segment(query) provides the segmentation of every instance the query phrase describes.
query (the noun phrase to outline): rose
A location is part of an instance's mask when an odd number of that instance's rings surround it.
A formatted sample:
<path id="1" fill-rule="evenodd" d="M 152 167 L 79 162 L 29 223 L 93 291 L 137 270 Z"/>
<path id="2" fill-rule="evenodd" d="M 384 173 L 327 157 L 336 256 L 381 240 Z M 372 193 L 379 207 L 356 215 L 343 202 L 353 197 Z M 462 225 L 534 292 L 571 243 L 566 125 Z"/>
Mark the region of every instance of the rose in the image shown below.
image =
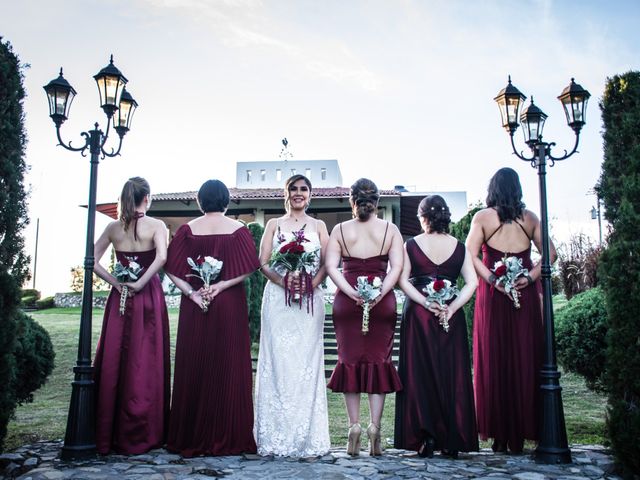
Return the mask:
<path id="1" fill-rule="evenodd" d="M 382 283 L 382 281 L 379 277 L 375 277 L 372 283 L 375 288 L 377 288 L 381 287 Z"/>
<path id="2" fill-rule="evenodd" d="M 499 277 L 500 277 L 506 274 L 507 272 L 507 268 L 505 264 L 501 265 L 496 268 L 494 273 Z"/>
<path id="3" fill-rule="evenodd" d="M 200 256 L 198 256 L 197 260 L 196 258 L 196 263 L 199 265 L 203 265 L 205 263 L 205 259 Z"/>
<path id="4" fill-rule="evenodd" d="M 373 284 L 375 277 L 374 275 L 368 275 L 367 278 L 367 282 L 371 284 Z"/>
<path id="5" fill-rule="evenodd" d="M 438 292 L 444 288 L 445 288 L 445 283 L 442 279 L 438 279 L 434 281 L 433 287 L 434 291 Z"/>
<path id="6" fill-rule="evenodd" d="M 141 268 L 139 264 L 137 262 L 133 261 L 129 261 L 128 265 L 128 269 L 129 268 L 135 271 Z"/>
<path id="7" fill-rule="evenodd" d="M 300 254 L 304 252 L 304 247 L 301 245 L 295 242 L 289 242 L 280 248 L 280 253 L 293 253 Z"/>

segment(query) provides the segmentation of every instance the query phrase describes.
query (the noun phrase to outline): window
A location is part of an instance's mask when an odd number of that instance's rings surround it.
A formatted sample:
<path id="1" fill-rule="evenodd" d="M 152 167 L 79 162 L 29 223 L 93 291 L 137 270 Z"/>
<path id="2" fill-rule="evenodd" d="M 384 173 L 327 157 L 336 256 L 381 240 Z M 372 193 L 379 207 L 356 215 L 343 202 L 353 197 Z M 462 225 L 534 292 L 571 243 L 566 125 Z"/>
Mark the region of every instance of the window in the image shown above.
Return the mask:
<path id="1" fill-rule="evenodd" d="M 282 170 L 280 169 L 276 169 L 276 179 L 279 183 L 282 179 Z"/>
<path id="2" fill-rule="evenodd" d="M 311 177 L 311 168 L 306 168 L 305 171 L 305 175 L 310 181 Z"/>
<path id="3" fill-rule="evenodd" d="M 251 182 L 252 172 L 252 170 L 246 170 L 246 180 L 249 184 Z"/>
<path id="4" fill-rule="evenodd" d="M 327 169 L 324 167 L 322 167 L 321 170 L 321 178 L 322 180 L 326 180 L 327 174 Z"/>
<path id="5" fill-rule="evenodd" d="M 260 173 L 261 181 L 265 182 L 264 181 L 266 180 L 266 171 L 265 169 L 261 169 Z"/>

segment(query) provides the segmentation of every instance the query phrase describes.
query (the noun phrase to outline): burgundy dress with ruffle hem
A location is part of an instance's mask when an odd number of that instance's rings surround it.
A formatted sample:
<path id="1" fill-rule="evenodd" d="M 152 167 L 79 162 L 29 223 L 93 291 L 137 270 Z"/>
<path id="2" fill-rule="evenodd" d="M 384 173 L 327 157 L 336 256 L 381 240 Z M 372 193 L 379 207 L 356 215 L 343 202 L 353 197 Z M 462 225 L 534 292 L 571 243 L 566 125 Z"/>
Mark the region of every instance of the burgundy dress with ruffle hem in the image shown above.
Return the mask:
<path id="1" fill-rule="evenodd" d="M 120 294 L 114 287 L 110 292 L 105 309 L 103 324 L 94 362 L 96 394 L 96 449 L 101 455 L 113 452 L 132 455 L 145 453 L 149 450 L 163 446 L 166 439 L 170 392 L 169 321 L 162 286 L 158 275 L 154 275 L 141 291 L 127 299 L 124 315 L 120 315 Z M 140 252 L 126 252 L 116 251 L 117 260 L 125 264 L 125 257 L 134 258 L 141 267 L 148 268 L 154 260 L 157 251 L 153 250 Z"/>
<path id="2" fill-rule="evenodd" d="M 399 372 L 404 388 L 396 396 L 395 435 L 395 447 L 418 451 L 427 437 L 435 439 L 435 450 L 460 451 L 478 451 L 478 443 L 467 330 L 464 312 L 461 308 L 449 320 L 449 331 L 445 332 L 437 317 L 423 306 L 417 304 L 407 297 L 405 302 L 401 326 L 401 337 L 399 361 Z M 405 244 L 411 265 L 411 282 L 420 292 L 432 279 L 448 279 L 455 285 L 464 261 L 466 249 L 459 241 L 451 257 L 439 265 L 433 263 L 424 253 L 413 238 Z"/>
<path id="3" fill-rule="evenodd" d="M 335 392 L 384 394 L 395 392 L 402 389 L 402 384 L 391 359 L 397 318 L 395 294 L 391 290 L 370 312 L 368 333 L 362 334 L 362 319 L 363 309 L 344 293 L 339 290 L 335 296 L 333 307 L 333 319 L 338 348 L 338 361 L 327 386 Z M 343 257 L 343 275 L 350 284 L 355 286 L 357 277 L 364 275 L 374 275 L 382 279 L 386 276 L 388 259 L 387 254 L 363 259 L 352 257 Z"/>
<path id="4" fill-rule="evenodd" d="M 539 440 L 538 430 L 540 410 L 539 374 L 542 360 L 541 354 L 543 335 L 543 327 L 539 283 L 520 290 L 520 309 L 515 308 L 511 299 L 482 280 L 477 290 L 474 319 L 474 358 L 475 394 L 479 434 L 482 439 L 492 438 L 515 452 L 521 451 L 524 439 Z M 493 270 L 494 263 L 502 259 L 505 253 L 484 243 L 482 247 L 483 264 Z M 522 258 L 524 268 L 531 269 L 530 247 L 519 253 L 505 254 Z"/>
<path id="5" fill-rule="evenodd" d="M 219 293 L 211 302 L 206 313 L 185 295 L 181 299 L 176 346 L 174 380 L 167 449 L 187 457 L 202 455 L 235 455 L 243 453 L 255 453 L 256 449 L 253 432 L 252 372 L 248 312 L 244 286 L 242 282 Z M 169 246 L 168 259 L 165 270 L 185 280 L 196 290 L 202 287 L 201 279 L 186 276 L 192 273 L 186 257 L 211 256 L 224 262 L 218 280 L 227 280 L 256 271 L 260 266 L 252 235 L 245 226 L 230 234 L 194 235 L 187 224 L 179 228 Z"/>

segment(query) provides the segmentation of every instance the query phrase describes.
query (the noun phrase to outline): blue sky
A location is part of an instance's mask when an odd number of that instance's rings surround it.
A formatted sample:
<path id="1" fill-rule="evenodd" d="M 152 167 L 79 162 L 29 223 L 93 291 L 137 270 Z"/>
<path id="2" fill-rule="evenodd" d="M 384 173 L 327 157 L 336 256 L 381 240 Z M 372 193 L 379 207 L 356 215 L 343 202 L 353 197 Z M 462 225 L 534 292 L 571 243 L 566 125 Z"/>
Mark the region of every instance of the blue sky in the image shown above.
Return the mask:
<path id="1" fill-rule="evenodd" d="M 125 179 L 136 174 L 148 178 L 154 192 L 194 190 L 207 178 L 219 178 L 232 187 L 235 183 L 235 162 L 275 159 L 280 151 L 280 139 L 286 136 L 296 159 L 339 159 L 345 184 L 365 175 L 384 187 L 402 184 L 417 190 L 466 190 L 470 203 L 484 198 L 489 177 L 501 166 L 513 166 L 520 174 L 529 208 L 539 211 L 536 171 L 513 156 L 493 98 L 511 73 L 514 84 L 548 114 L 544 139 L 556 141 L 559 149 L 573 147 L 573 136 L 556 97 L 573 77 L 592 94 L 578 155 L 550 169 L 548 176 L 549 207 L 555 235 L 561 238 L 582 231 L 595 237 L 598 229 L 588 213 L 595 200 L 587 194 L 598 178 L 602 159 L 601 121 L 598 105 L 607 77 L 638 68 L 640 3 L 631 1 L 407 1 L 104 0 L 2 1 L 1 36 L 10 41 L 23 62 L 32 65 L 25 72 L 29 176 L 31 225 L 26 232 L 32 253 L 35 219 L 40 218 L 38 286 L 47 292 L 68 289 L 70 267 L 83 262 L 86 213 L 77 206 L 87 202 L 89 161 L 57 146 L 42 87 L 64 66 L 65 76 L 78 92 L 68 121 L 63 125 L 63 138 L 80 143 L 79 134 L 97 121 L 104 124 L 93 75 L 108 63 L 109 54 L 129 80 L 128 88 L 140 105 L 120 157 L 100 162 L 98 202 L 115 201 Z M 98 217 L 97 232 L 103 228 L 107 219 Z M 520 130 L 515 137 L 524 150 Z"/>

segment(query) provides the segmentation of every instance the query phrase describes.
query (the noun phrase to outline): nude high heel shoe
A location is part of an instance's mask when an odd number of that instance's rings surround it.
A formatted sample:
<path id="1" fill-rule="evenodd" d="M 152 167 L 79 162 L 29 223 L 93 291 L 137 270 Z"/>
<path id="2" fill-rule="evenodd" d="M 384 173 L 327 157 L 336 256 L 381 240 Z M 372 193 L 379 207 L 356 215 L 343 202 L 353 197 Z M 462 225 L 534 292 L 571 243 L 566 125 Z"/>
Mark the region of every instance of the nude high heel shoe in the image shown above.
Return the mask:
<path id="1" fill-rule="evenodd" d="M 369 438 L 369 454 L 372 456 L 378 456 L 382 455 L 381 443 L 381 439 L 380 428 L 371 422 L 367 429 L 367 434 Z"/>
<path id="2" fill-rule="evenodd" d="M 362 430 L 359 423 L 355 423 L 350 426 L 348 433 L 347 455 L 348 454 L 352 456 L 358 456 L 360 452 L 361 438 L 361 434 Z"/>

